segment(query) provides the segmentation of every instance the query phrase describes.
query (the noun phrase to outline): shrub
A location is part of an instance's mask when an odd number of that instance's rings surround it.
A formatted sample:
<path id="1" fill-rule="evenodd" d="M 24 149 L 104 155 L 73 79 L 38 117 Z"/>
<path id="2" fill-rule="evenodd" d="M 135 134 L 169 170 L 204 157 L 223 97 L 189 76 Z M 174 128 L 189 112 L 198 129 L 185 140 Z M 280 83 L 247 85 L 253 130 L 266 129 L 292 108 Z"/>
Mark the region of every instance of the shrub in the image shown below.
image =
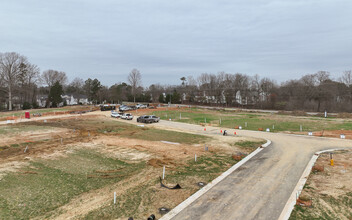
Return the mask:
<path id="1" fill-rule="evenodd" d="M 23 110 L 30 109 L 31 109 L 31 104 L 28 102 L 24 102 L 22 108 Z"/>
<path id="2" fill-rule="evenodd" d="M 38 102 L 33 102 L 32 105 L 32 107 L 36 109 L 37 108 L 39 108 L 38 104 L 36 103 Z"/>

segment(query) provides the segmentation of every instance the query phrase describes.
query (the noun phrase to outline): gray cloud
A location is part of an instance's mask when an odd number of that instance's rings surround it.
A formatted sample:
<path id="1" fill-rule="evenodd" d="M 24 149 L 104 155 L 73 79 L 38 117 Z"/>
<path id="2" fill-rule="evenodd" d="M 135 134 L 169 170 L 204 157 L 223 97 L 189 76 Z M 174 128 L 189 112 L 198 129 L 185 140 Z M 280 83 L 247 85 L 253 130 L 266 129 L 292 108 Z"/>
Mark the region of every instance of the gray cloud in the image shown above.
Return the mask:
<path id="1" fill-rule="evenodd" d="M 137 68 L 141 71 L 145 86 L 157 82 L 172 84 L 179 83 L 180 76 L 195 75 L 205 72 L 213 72 L 224 71 L 234 73 L 239 72 L 251 75 L 258 74 L 263 77 L 269 77 L 281 81 L 322 70 L 331 71 L 336 78 L 343 70 L 351 69 L 352 29 L 352 2 L 347 0 L 321 0 L 263 1 L 259 0 L 237 1 L 163 1 L 159 0 L 141 1 L 115 1 L 111 0 L 99 1 L 67 0 L 55 1 L 19 0 L 17 1 L 3 1 L 0 6 L 0 47 L 2 52 L 15 51 L 25 55 L 43 70 L 51 68 L 66 71 L 71 79 L 75 77 L 97 77 L 105 84 L 110 85 L 115 82 L 126 81 L 127 75 L 132 68 Z"/>

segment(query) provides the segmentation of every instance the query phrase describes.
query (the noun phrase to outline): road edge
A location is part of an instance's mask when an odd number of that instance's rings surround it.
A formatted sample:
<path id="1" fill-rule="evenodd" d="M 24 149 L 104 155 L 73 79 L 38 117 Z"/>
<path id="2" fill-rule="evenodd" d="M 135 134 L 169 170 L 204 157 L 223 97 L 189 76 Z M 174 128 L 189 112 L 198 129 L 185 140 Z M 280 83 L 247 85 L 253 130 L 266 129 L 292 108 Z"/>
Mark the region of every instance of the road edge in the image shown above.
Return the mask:
<path id="1" fill-rule="evenodd" d="M 189 197 L 174 208 L 169 212 L 160 218 L 160 220 L 169 220 L 174 217 L 178 214 L 188 206 L 204 194 L 216 185 L 245 163 L 253 157 L 271 144 L 271 140 L 266 140 L 267 142 L 259 147 L 254 151 L 240 161 L 216 178 L 210 183 L 205 186 Z"/>
<path id="2" fill-rule="evenodd" d="M 338 150 L 342 150 L 340 149 L 334 148 L 336 149 L 332 149 L 315 152 L 311 159 L 308 163 L 303 173 L 295 187 L 286 204 L 278 219 L 279 220 L 287 220 L 289 219 L 292 212 L 296 203 L 297 198 L 300 194 L 301 193 L 306 182 L 308 178 L 312 168 L 321 153 L 329 152 Z"/>

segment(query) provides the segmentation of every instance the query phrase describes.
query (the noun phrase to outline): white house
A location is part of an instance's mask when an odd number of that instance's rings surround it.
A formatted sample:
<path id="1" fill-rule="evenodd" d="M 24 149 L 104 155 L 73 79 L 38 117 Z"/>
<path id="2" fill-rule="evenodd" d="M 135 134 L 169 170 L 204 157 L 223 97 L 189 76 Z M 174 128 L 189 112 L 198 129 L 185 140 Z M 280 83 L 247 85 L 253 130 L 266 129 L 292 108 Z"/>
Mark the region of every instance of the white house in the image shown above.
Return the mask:
<path id="1" fill-rule="evenodd" d="M 84 104 L 82 105 L 92 104 L 92 102 L 89 102 L 88 98 L 86 96 L 82 95 L 75 95 L 77 96 L 71 95 L 63 95 L 61 96 L 64 102 L 66 101 L 66 104 L 69 105 L 73 105 Z"/>

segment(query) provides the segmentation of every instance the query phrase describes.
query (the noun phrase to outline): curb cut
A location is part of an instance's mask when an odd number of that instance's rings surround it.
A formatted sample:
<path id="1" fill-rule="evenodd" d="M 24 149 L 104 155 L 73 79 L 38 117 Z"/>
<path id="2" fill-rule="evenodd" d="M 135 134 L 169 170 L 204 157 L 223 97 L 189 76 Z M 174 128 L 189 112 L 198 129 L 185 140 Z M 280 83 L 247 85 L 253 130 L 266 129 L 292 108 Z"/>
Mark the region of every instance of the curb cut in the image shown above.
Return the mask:
<path id="1" fill-rule="evenodd" d="M 215 179 L 210 183 L 205 186 L 189 197 L 178 205 L 168 213 L 161 217 L 160 220 L 169 220 L 174 217 L 178 214 L 184 209 L 204 194 L 208 191 L 213 187 L 224 179 L 241 166 L 261 151 L 265 148 L 269 146 L 272 142 L 270 140 L 266 140 L 268 141 L 260 147 L 259 147 L 254 151 L 250 154 L 234 165 Z"/>
<path id="2" fill-rule="evenodd" d="M 329 152 L 338 150 L 342 150 L 335 148 L 337 149 L 332 149 L 315 152 L 311 159 L 308 163 L 303 173 L 294 189 L 285 206 L 278 219 L 281 220 L 288 220 L 293 210 L 296 203 L 297 196 L 299 196 L 302 191 L 305 184 L 311 171 L 311 170 L 315 163 L 321 153 Z"/>

